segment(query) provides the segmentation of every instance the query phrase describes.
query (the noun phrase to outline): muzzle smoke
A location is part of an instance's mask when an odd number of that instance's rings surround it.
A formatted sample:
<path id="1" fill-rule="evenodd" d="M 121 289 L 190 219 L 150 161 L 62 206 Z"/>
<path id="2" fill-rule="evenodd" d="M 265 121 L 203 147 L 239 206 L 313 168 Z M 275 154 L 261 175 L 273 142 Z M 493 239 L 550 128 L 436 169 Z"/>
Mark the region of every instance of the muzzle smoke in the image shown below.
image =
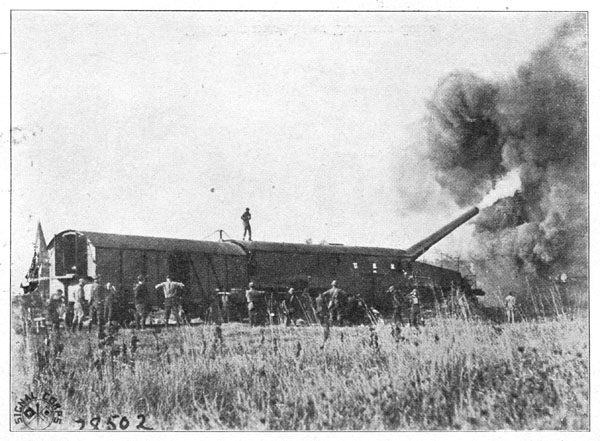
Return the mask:
<path id="1" fill-rule="evenodd" d="M 438 183 L 450 191 L 459 206 L 479 204 L 483 211 L 475 220 L 478 246 L 472 257 L 478 264 L 481 275 L 502 271 L 513 277 L 520 275 L 534 275 L 545 279 L 567 274 L 571 277 L 586 278 L 588 262 L 587 250 L 588 230 L 587 199 L 587 41 L 585 15 L 580 15 L 558 28 L 550 42 L 534 53 L 526 64 L 520 67 L 514 77 L 504 82 L 492 82 L 465 72 L 454 73 L 441 80 L 428 106 L 429 114 L 427 118 L 428 158 L 434 166 Z"/>

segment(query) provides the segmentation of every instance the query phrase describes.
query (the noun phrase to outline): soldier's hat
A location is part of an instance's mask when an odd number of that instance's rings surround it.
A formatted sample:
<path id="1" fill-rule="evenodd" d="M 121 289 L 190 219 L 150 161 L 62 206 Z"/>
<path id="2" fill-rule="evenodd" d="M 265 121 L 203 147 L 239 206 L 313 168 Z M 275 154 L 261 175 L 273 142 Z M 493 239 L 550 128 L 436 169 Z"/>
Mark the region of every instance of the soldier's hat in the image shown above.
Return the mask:
<path id="1" fill-rule="evenodd" d="M 337 286 L 337 282 L 338 281 L 334 280 L 331 282 L 331 286 Z"/>
<path id="2" fill-rule="evenodd" d="M 249 287 L 253 287 L 254 286 L 254 282 L 250 282 L 249 285 Z"/>

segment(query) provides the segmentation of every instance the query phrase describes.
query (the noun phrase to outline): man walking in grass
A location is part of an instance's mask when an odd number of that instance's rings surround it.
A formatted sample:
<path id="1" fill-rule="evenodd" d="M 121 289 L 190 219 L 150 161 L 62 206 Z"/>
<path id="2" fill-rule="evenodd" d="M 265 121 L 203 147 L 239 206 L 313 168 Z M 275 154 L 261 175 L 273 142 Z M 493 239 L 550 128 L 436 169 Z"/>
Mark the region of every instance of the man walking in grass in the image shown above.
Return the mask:
<path id="1" fill-rule="evenodd" d="M 505 298 L 504 304 L 508 323 L 514 323 L 514 311 L 516 304 L 516 299 L 511 291 Z"/>
<path id="2" fill-rule="evenodd" d="M 409 297 L 409 301 L 411 309 L 410 310 L 410 325 L 418 330 L 420 322 L 420 306 L 418 293 L 416 288 L 410 292 Z"/>
<path id="3" fill-rule="evenodd" d="M 156 289 L 162 288 L 164 293 L 165 301 L 165 313 L 164 317 L 165 325 L 167 328 L 172 309 L 176 312 L 175 316 L 178 327 L 180 325 L 180 321 L 179 316 L 177 313 L 179 301 L 178 300 L 178 294 L 179 290 L 184 288 L 185 285 L 183 283 L 172 281 L 170 275 L 167 275 L 165 282 L 160 283 L 155 286 L 155 290 Z"/>

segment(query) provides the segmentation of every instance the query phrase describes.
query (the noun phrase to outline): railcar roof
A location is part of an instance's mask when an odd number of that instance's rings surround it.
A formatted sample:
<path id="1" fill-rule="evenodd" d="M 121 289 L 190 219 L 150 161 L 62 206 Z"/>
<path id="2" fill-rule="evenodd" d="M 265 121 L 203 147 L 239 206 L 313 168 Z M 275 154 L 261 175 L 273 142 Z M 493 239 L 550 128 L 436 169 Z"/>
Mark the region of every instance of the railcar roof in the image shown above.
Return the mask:
<path id="1" fill-rule="evenodd" d="M 222 242 L 167 238 L 161 237 L 126 235 L 74 230 L 65 230 L 55 236 L 62 236 L 76 233 L 85 236 L 96 248 L 137 249 L 144 250 L 175 251 L 244 256 L 246 251 L 257 251 L 304 254 L 338 254 L 376 256 L 395 258 L 408 257 L 407 252 L 401 249 L 357 246 L 325 245 L 255 241 L 244 241 L 230 240 Z M 54 240 L 53 238 L 47 246 L 52 247 Z"/>
<path id="2" fill-rule="evenodd" d="M 231 240 L 230 242 L 238 244 L 242 247 L 250 251 L 257 251 L 304 254 L 338 254 L 359 255 L 376 256 L 396 258 L 409 256 L 406 251 L 399 249 L 372 247 L 332 245 L 320 245 L 292 243 L 269 242 L 257 241 L 243 241 Z"/>
<path id="3" fill-rule="evenodd" d="M 108 248 L 142 250 L 173 251 L 240 256 L 245 256 L 244 250 L 234 243 L 225 242 L 205 241 L 144 236 L 125 235 L 73 230 L 67 230 L 55 235 L 60 236 L 76 233 L 83 235 L 97 248 Z M 48 245 L 52 248 L 54 239 Z"/>

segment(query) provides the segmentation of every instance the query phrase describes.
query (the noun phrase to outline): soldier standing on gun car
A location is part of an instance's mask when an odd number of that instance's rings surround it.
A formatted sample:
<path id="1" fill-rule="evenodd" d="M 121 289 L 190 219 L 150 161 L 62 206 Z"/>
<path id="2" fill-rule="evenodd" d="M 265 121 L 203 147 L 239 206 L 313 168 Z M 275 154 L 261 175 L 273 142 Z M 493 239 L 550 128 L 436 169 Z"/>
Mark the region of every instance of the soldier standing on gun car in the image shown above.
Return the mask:
<path id="1" fill-rule="evenodd" d="M 245 211 L 242 215 L 241 218 L 243 222 L 244 228 L 243 240 L 245 240 L 246 234 L 247 232 L 248 234 L 249 239 L 247 240 L 252 241 L 252 232 L 250 224 L 251 216 L 249 207 L 248 209 L 247 207 Z"/>

